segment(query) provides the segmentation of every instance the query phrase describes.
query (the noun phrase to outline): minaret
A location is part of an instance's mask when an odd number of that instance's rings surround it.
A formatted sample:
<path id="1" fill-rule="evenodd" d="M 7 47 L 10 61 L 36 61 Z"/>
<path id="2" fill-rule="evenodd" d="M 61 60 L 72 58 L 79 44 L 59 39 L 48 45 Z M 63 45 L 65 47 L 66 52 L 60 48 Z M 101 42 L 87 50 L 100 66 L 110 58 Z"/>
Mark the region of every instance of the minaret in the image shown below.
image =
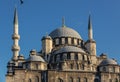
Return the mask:
<path id="1" fill-rule="evenodd" d="M 17 9 L 15 7 L 14 14 L 14 18 L 13 23 L 14 27 L 13 28 L 13 33 L 12 37 L 13 41 L 12 52 L 13 50 L 13 55 L 12 60 L 17 60 L 18 59 L 19 51 L 20 51 L 19 40 L 20 38 L 18 30 L 19 30 L 18 27 L 18 20 Z"/>
<path id="2" fill-rule="evenodd" d="M 93 40 L 93 35 L 92 24 L 90 15 L 89 14 L 88 25 L 88 39 L 85 44 L 85 46 L 87 50 L 91 57 L 90 57 L 92 64 L 96 64 L 96 43 L 94 39 Z"/>
<path id="3" fill-rule="evenodd" d="M 96 64 L 96 60 L 97 62 L 96 57 L 96 43 L 94 39 L 93 38 L 93 34 L 92 23 L 90 15 L 89 14 L 88 25 L 88 39 L 86 43 L 85 42 L 85 46 L 87 50 L 90 55 L 90 59 L 92 64 Z"/>
<path id="4" fill-rule="evenodd" d="M 91 16 L 89 14 L 88 25 L 88 39 L 85 45 L 87 49 L 87 51 L 88 51 L 90 55 L 96 55 L 96 43 L 94 39 L 93 38 L 93 31 L 92 27 Z"/>

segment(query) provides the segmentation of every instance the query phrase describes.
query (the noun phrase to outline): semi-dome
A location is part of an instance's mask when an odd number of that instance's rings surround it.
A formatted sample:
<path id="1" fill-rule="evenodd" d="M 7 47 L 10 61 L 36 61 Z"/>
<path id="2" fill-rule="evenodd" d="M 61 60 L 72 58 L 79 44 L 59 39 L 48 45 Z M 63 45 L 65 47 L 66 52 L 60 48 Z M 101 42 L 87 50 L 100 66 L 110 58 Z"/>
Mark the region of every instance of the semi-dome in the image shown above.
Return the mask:
<path id="1" fill-rule="evenodd" d="M 82 39 L 78 32 L 72 29 L 65 26 L 65 27 L 58 28 L 54 30 L 49 34 L 52 38 L 61 37 L 72 37 L 80 39 Z"/>
<path id="2" fill-rule="evenodd" d="M 31 55 L 27 60 L 28 61 L 38 61 L 45 62 L 45 60 L 40 56 L 35 55 Z"/>
<path id="3" fill-rule="evenodd" d="M 115 60 L 111 59 L 107 59 L 103 60 L 100 64 L 101 65 L 117 65 L 117 62 Z"/>
<path id="4" fill-rule="evenodd" d="M 67 52 L 80 52 L 84 53 L 86 52 L 82 49 L 74 46 L 65 46 L 63 47 L 53 53 L 56 54 Z"/>

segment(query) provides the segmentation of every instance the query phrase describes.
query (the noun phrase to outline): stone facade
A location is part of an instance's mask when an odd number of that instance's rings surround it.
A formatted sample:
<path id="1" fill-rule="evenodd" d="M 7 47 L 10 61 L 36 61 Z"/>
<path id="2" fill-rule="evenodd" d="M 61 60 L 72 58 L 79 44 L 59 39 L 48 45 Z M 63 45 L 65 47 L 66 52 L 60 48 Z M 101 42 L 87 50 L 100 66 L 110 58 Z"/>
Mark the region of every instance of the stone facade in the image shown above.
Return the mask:
<path id="1" fill-rule="evenodd" d="M 97 56 L 96 51 L 96 43 L 94 39 L 93 38 L 93 34 L 91 22 L 90 18 L 89 16 L 88 31 L 88 40 L 86 41 L 83 40 L 78 32 L 68 27 L 63 24 L 62 27 L 58 28 L 54 30 L 48 35 L 45 36 L 41 39 L 42 43 L 42 50 L 37 52 L 35 49 L 31 50 L 28 58 L 24 58 L 24 56 L 22 55 L 18 55 L 19 49 L 16 48 L 12 49 L 13 53 L 13 58 L 8 62 L 7 67 L 8 68 L 6 76 L 6 82 L 120 82 L 120 68 L 116 60 L 114 59 L 109 59 L 106 54 L 103 53 L 99 56 Z M 15 35 L 16 30 L 18 35 L 18 22 L 17 15 L 16 11 L 15 9 L 15 14 L 14 21 L 16 21 L 17 21 L 17 23 L 15 22 L 14 23 L 16 27 L 14 29 L 15 31 L 13 35 Z M 17 44 L 17 46 L 19 46 L 18 43 L 19 39 L 20 38 L 14 38 L 12 39 L 16 42 L 13 45 Z"/>

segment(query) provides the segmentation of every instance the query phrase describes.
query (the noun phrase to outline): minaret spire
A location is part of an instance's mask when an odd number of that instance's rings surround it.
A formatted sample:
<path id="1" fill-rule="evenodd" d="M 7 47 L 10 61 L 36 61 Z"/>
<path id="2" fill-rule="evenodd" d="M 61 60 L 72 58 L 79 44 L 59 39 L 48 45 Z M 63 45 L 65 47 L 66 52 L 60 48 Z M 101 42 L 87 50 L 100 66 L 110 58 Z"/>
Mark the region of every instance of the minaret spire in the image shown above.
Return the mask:
<path id="1" fill-rule="evenodd" d="M 93 38 L 93 31 L 92 26 L 91 15 L 89 15 L 88 24 L 88 36 L 89 40 L 92 40 Z"/>
<path id="2" fill-rule="evenodd" d="M 12 59 L 15 60 L 19 59 L 18 58 L 19 53 L 20 49 L 19 44 L 19 39 L 20 39 L 18 25 L 18 16 L 16 7 L 14 11 L 14 15 L 13 26 L 14 26 L 13 29 L 13 33 L 12 37 L 13 41 L 12 52 L 13 50 L 13 55 Z"/>

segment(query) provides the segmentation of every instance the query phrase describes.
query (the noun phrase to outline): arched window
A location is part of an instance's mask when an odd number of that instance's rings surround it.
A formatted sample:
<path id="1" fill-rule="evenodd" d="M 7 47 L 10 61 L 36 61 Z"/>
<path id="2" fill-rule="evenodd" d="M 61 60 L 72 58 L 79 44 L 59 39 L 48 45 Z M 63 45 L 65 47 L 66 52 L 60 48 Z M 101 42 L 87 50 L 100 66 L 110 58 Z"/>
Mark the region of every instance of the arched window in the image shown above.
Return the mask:
<path id="1" fill-rule="evenodd" d="M 69 79 L 69 82 L 73 82 L 73 78 L 71 76 Z"/>
<path id="2" fill-rule="evenodd" d="M 35 82 L 39 82 L 39 77 L 37 75 L 35 78 Z"/>
<path id="3" fill-rule="evenodd" d="M 65 44 L 68 44 L 68 38 L 66 36 L 65 40 Z"/>
<path id="4" fill-rule="evenodd" d="M 57 82 L 62 82 L 64 81 L 60 78 L 59 77 Z"/>
<path id="5" fill-rule="evenodd" d="M 80 79 L 80 78 L 79 76 L 76 80 L 76 82 L 81 82 Z"/>
<path id="6" fill-rule="evenodd" d="M 71 42 L 74 46 L 74 38 L 73 39 L 72 37 Z"/>
<path id="7" fill-rule="evenodd" d="M 25 82 L 25 79 L 22 79 L 22 82 Z"/>
<path id="8" fill-rule="evenodd" d="M 84 69 L 84 65 L 82 63 L 81 68 L 83 71 Z"/>
<path id="9" fill-rule="evenodd" d="M 38 66 L 40 65 L 36 64 L 35 65 L 35 69 L 36 69 L 40 68 Z"/>
<path id="10" fill-rule="evenodd" d="M 88 82 L 86 77 L 84 77 L 84 81 L 82 82 Z"/>
<path id="11" fill-rule="evenodd" d="M 118 82 L 118 79 L 116 77 L 114 82 Z"/>
<path id="12" fill-rule="evenodd" d="M 79 46 L 80 42 L 79 44 L 79 39 L 77 39 L 77 43 Z"/>
<path id="13" fill-rule="evenodd" d="M 103 71 L 106 72 L 106 67 L 103 67 Z"/>
<path id="14" fill-rule="evenodd" d="M 115 72 L 115 67 L 112 67 L 111 70 L 113 72 Z"/>
<path id="15" fill-rule="evenodd" d="M 99 82 L 99 79 L 97 78 L 95 78 L 94 82 Z"/>
<path id="16" fill-rule="evenodd" d="M 30 80 L 29 78 L 28 82 L 32 82 L 31 78 Z"/>
<path id="17" fill-rule="evenodd" d="M 78 60 L 78 55 L 79 54 L 75 53 L 75 60 Z"/>
<path id="18" fill-rule="evenodd" d="M 70 68 L 73 69 L 73 64 L 70 64 Z"/>
<path id="19" fill-rule="evenodd" d="M 79 64 L 76 64 L 76 68 L 79 69 Z"/>
<path id="20" fill-rule="evenodd" d="M 70 59 L 70 53 L 67 54 L 67 59 Z"/>
<path id="21" fill-rule="evenodd" d="M 84 55 L 82 55 L 82 60 L 85 60 Z"/>
<path id="22" fill-rule="evenodd" d="M 59 38 L 55 39 L 55 44 L 58 45 L 59 45 L 59 39 L 57 39 Z"/>
<path id="23" fill-rule="evenodd" d="M 65 38 L 61 38 L 62 42 L 61 40 L 62 44 L 65 44 Z"/>
<path id="24" fill-rule="evenodd" d="M 109 82 L 112 82 L 112 79 L 109 79 Z"/>

